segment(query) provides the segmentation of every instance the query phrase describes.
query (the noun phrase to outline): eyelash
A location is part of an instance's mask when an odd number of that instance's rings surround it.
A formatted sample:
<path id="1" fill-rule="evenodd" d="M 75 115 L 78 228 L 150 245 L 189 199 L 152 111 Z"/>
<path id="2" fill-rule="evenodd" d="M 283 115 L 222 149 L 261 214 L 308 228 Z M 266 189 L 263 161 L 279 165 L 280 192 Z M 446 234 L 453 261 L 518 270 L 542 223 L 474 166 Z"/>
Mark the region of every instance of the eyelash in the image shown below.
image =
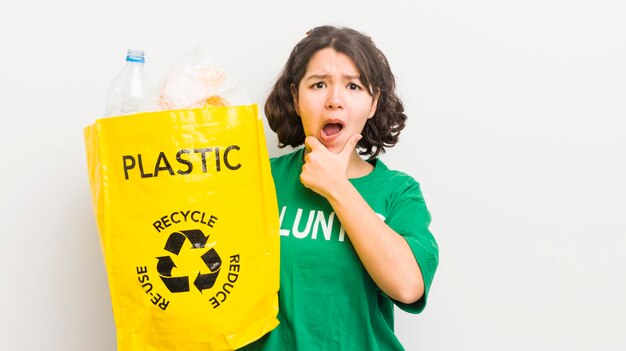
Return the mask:
<path id="1" fill-rule="evenodd" d="M 348 86 L 349 86 L 351 90 L 361 90 L 361 87 L 358 85 L 354 83 L 349 83 Z"/>
<path id="2" fill-rule="evenodd" d="M 349 83 L 347 87 L 351 89 L 349 90 L 361 90 L 362 88 L 357 84 L 353 83 Z M 326 83 L 322 82 L 319 82 L 315 83 L 310 87 L 320 89 L 326 86 Z"/>

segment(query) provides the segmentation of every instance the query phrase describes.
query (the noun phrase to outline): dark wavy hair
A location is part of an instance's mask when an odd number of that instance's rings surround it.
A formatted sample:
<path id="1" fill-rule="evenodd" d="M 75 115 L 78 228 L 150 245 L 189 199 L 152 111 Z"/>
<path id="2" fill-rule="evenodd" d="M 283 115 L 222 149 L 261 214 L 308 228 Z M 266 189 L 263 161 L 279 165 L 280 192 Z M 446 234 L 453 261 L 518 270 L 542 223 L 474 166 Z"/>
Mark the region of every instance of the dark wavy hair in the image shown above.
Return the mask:
<path id="1" fill-rule="evenodd" d="M 328 26 L 321 26 L 313 29 L 294 47 L 280 75 L 267 98 L 264 109 L 270 128 L 277 133 L 280 148 L 288 146 L 296 147 L 304 144 L 305 136 L 301 120 L 295 110 L 292 93 L 292 85 L 297 90 L 300 82 L 306 72 L 309 61 L 316 52 L 322 49 L 331 48 L 350 57 L 354 62 L 360 74 L 360 79 L 371 95 L 379 94 L 377 106 L 374 116 L 368 119 L 362 132 L 362 139 L 358 142 L 359 154 L 368 156 L 372 159 L 385 152 L 385 148 L 394 146 L 398 141 L 400 131 L 405 127 L 406 116 L 402 102 L 395 93 L 395 79 L 385 56 L 375 45 L 369 36 L 349 28 Z"/>

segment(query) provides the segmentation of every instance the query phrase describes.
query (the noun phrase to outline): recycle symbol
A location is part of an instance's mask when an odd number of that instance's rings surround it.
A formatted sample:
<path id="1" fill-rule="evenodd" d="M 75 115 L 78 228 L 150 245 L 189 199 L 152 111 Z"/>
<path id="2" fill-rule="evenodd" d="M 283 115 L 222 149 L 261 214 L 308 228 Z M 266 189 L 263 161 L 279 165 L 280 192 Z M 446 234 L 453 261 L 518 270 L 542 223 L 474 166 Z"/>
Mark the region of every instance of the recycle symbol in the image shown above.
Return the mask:
<path id="1" fill-rule="evenodd" d="M 204 250 L 208 237 L 204 235 L 201 230 L 194 229 L 177 232 L 173 232 L 168 238 L 164 249 L 169 252 L 177 256 L 181 251 L 186 240 L 191 243 L 191 251 Z M 161 279 L 170 292 L 174 293 L 185 292 L 189 291 L 189 276 L 172 276 L 172 268 L 177 267 L 170 255 L 158 257 L 157 270 Z M 206 289 L 213 287 L 218 276 L 222 261 L 215 249 L 211 248 L 200 256 L 201 259 L 208 269 L 209 273 L 203 273 L 199 271 L 193 283 L 200 292 Z"/>

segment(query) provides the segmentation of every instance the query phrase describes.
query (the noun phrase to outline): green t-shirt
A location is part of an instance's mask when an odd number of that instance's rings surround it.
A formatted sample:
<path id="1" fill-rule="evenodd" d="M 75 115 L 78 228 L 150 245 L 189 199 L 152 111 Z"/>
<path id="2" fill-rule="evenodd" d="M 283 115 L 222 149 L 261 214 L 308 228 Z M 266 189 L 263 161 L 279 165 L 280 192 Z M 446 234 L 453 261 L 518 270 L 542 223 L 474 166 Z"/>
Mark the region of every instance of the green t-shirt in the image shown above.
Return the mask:
<path id="1" fill-rule="evenodd" d="M 380 160 L 373 161 L 374 169 L 370 174 L 350 181 L 376 213 L 393 229 L 406 239 L 421 269 L 425 286 L 425 294 L 419 301 L 408 305 L 392 300 L 381 291 L 364 268 L 332 208 L 326 199 L 303 186 L 299 179 L 303 162 L 303 148 L 271 160 L 272 172 L 276 188 L 280 217 L 281 253 L 280 259 L 279 326 L 267 335 L 244 349 L 249 350 L 287 351 L 328 350 L 404 350 L 394 333 L 393 307 L 394 303 L 404 310 L 413 313 L 420 313 L 425 306 L 429 290 L 438 262 L 438 247 L 428 228 L 430 217 L 417 182 L 406 174 L 388 169 Z"/>

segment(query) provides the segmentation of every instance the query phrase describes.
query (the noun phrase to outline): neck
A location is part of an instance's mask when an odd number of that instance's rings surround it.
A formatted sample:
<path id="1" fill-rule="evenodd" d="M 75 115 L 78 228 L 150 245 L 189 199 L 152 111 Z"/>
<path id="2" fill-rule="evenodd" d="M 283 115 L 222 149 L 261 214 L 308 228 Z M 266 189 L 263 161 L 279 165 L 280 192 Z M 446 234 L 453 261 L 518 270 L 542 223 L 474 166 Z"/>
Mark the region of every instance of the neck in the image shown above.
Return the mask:
<path id="1" fill-rule="evenodd" d="M 367 161 L 362 159 L 355 150 L 350 159 L 348 166 L 347 172 L 347 176 L 349 179 L 353 178 L 357 178 L 365 176 L 372 172 L 374 167 Z"/>

